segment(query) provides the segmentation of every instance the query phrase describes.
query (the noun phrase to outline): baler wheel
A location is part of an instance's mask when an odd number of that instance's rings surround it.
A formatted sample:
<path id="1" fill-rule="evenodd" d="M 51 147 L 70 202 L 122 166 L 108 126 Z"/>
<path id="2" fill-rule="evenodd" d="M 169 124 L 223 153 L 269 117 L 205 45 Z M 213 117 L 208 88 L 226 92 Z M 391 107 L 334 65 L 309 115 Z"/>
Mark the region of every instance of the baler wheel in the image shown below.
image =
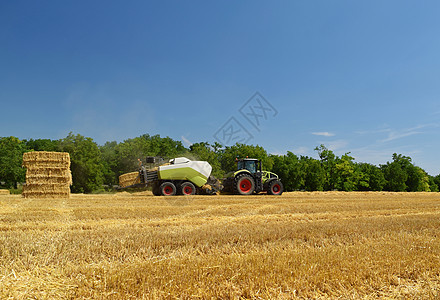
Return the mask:
<path id="1" fill-rule="evenodd" d="M 194 185 L 190 182 L 186 181 L 188 182 L 183 182 L 180 186 L 180 190 L 179 190 L 181 195 L 194 195 L 196 193 L 196 189 Z"/>
<path id="2" fill-rule="evenodd" d="M 176 186 L 171 182 L 165 182 L 161 184 L 160 189 L 161 195 L 166 196 L 174 196 L 176 193 Z"/>

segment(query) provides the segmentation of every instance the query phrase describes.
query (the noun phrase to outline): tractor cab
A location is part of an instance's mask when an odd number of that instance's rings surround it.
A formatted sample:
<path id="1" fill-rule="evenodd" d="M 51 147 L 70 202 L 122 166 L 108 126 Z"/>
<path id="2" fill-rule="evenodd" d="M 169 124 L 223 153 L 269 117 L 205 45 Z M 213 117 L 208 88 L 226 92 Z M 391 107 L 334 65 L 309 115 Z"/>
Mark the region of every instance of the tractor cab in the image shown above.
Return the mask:
<path id="1" fill-rule="evenodd" d="M 261 172 L 261 161 L 257 159 L 251 159 L 248 158 L 244 159 L 236 160 L 237 164 L 237 171 L 242 170 L 248 170 L 251 174 L 255 174 L 258 172 L 262 173 Z"/>

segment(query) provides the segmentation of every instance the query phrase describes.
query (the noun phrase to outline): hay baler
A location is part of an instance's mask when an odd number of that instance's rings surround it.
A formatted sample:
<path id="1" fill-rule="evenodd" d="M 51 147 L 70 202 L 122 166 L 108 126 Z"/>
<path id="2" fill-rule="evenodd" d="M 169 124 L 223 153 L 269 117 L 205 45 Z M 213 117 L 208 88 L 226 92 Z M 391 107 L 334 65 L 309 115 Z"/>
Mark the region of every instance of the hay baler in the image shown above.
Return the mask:
<path id="1" fill-rule="evenodd" d="M 125 188 L 135 188 L 151 186 L 154 195 L 172 196 L 178 194 L 183 195 L 206 194 L 215 194 L 219 192 L 222 187 L 217 179 L 211 175 L 212 169 L 211 165 L 205 161 L 193 161 L 184 157 L 179 157 L 170 160 L 169 163 L 148 170 L 142 165 L 140 166 L 138 178 L 134 181 L 138 183 L 124 187 Z"/>

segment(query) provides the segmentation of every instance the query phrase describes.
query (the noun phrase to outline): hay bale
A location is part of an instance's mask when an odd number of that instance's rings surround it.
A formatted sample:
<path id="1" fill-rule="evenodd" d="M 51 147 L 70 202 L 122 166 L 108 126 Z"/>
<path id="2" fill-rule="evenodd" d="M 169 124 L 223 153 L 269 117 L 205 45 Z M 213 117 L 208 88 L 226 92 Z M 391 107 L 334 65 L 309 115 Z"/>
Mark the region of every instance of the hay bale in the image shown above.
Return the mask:
<path id="1" fill-rule="evenodd" d="M 26 183 L 31 184 L 39 184 L 50 183 L 65 184 L 72 185 L 72 177 L 71 173 L 69 169 L 47 168 L 29 168 L 26 173 Z"/>
<path id="2" fill-rule="evenodd" d="M 133 172 L 129 173 L 123 174 L 119 176 L 119 185 L 122 187 L 130 186 L 131 185 L 140 183 L 140 181 L 139 172 Z"/>
<path id="3" fill-rule="evenodd" d="M 70 157 L 69 153 L 65 152 L 59 152 L 39 151 L 30 151 L 32 152 L 27 152 L 23 154 L 23 161 L 26 162 L 48 161 L 54 161 L 59 162 L 63 161 L 69 163 L 70 163 Z"/>
<path id="4" fill-rule="evenodd" d="M 0 195 L 10 195 L 10 191 L 6 189 L 0 189 Z"/>
<path id="5" fill-rule="evenodd" d="M 68 153 L 62 152 L 55 152 L 39 151 L 37 152 L 28 152 L 23 154 L 23 166 L 27 167 L 26 178 L 26 183 L 23 187 L 23 191 L 22 196 L 26 198 L 69 198 L 70 194 L 70 186 L 72 183 L 72 178 L 70 170 L 70 157 Z"/>
<path id="6" fill-rule="evenodd" d="M 58 152 L 36 151 L 31 152 L 23 153 L 23 166 L 27 168 L 42 168 L 51 167 L 55 168 L 66 169 L 70 168 L 70 157 L 69 153 L 63 152 Z"/>
<path id="7" fill-rule="evenodd" d="M 124 187 L 140 183 L 140 180 L 139 173 L 137 170 L 136 172 L 132 172 L 123 174 L 119 176 L 119 185 L 120 187 Z M 150 171 L 158 171 L 159 167 L 154 167 L 154 168 L 147 170 Z M 159 166 L 166 166 L 171 164 L 169 163 L 165 163 L 161 165 Z"/>
<path id="8" fill-rule="evenodd" d="M 26 176 L 29 177 L 69 177 L 71 176 L 70 169 L 62 168 L 36 168 L 30 167 L 32 168 L 27 168 Z"/>
<path id="9" fill-rule="evenodd" d="M 69 199 L 70 197 L 70 190 L 63 193 L 42 192 L 40 191 L 30 192 L 26 192 L 26 193 L 22 195 L 26 198 L 48 199 Z"/>
<path id="10" fill-rule="evenodd" d="M 70 188 L 68 184 L 47 183 L 40 184 L 42 183 L 35 184 L 31 184 L 27 183 L 23 186 L 23 192 L 40 192 L 45 193 L 43 192 L 52 193 L 65 193 L 66 191 L 70 190 Z"/>
<path id="11" fill-rule="evenodd" d="M 63 176 L 50 176 L 46 177 L 40 176 L 27 176 L 26 179 L 26 184 L 65 184 L 70 185 L 71 183 L 71 177 Z"/>
<path id="12" fill-rule="evenodd" d="M 49 183 L 41 184 L 30 184 L 26 183 L 23 187 L 23 191 L 22 195 L 26 198 L 70 198 L 70 184 L 53 184 Z"/>

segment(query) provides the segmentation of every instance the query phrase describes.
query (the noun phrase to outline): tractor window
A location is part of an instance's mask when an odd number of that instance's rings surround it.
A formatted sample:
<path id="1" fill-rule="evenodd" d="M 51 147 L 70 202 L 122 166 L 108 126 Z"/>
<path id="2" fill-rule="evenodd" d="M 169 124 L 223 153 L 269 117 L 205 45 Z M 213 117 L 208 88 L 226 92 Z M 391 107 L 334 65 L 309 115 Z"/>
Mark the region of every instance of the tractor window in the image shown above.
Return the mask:
<path id="1" fill-rule="evenodd" d="M 251 173 L 253 174 L 257 172 L 257 167 L 256 165 L 257 161 L 251 160 L 245 160 L 241 161 L 238 161 L 238 170 L 246 169 L 247 170 Z"/>

